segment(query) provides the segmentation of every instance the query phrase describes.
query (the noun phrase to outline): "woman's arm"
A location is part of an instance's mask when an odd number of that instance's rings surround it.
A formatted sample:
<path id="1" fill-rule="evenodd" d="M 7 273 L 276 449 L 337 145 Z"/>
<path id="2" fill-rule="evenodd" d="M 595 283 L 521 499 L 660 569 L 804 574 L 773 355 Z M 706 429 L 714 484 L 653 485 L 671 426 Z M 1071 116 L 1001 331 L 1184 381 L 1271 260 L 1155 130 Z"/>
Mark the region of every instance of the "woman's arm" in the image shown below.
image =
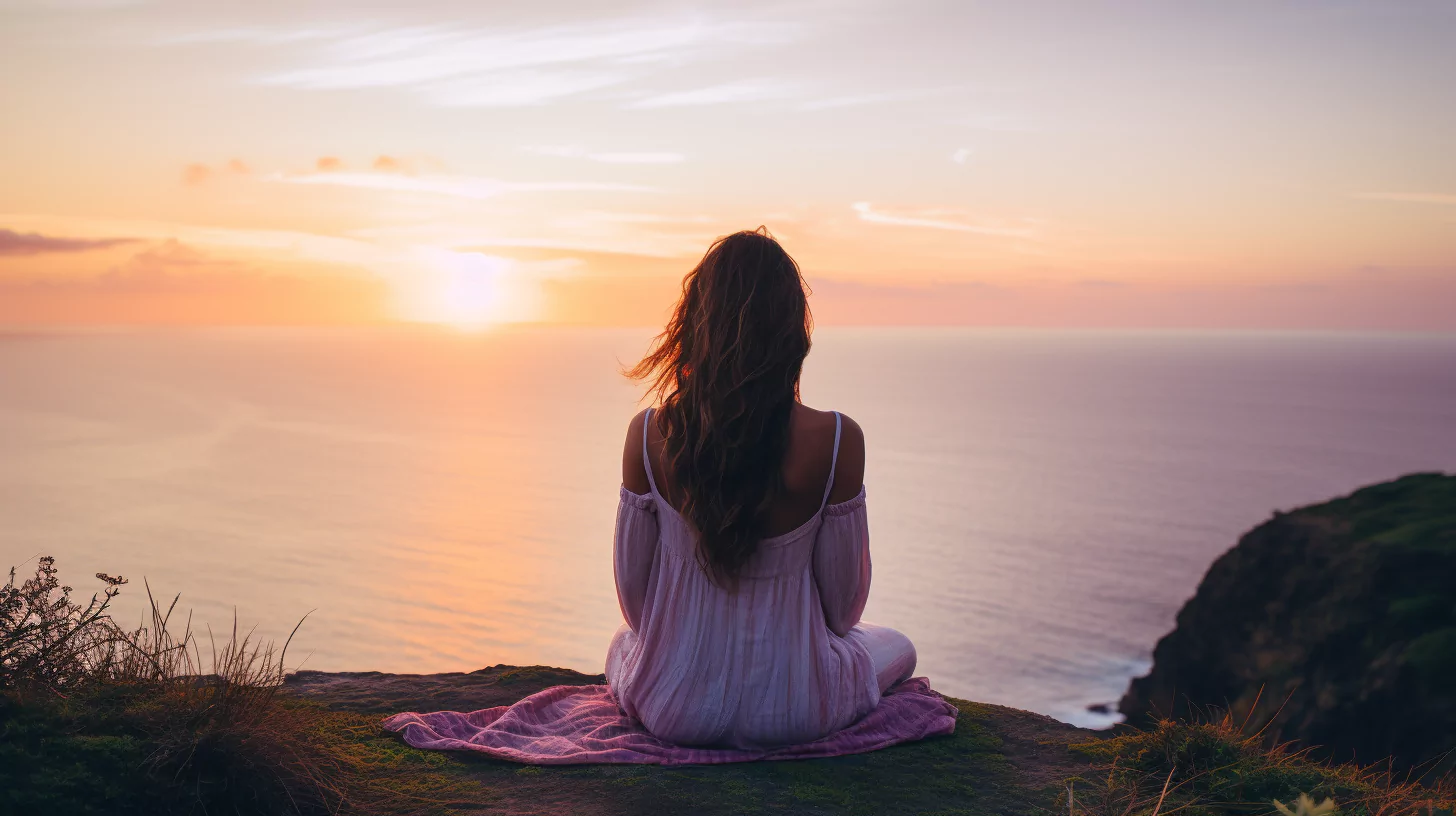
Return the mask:
<path id="1" fill-rule="evenodd" d="M 652 496 L 635 494 L 624 487 L 621 491 L 614 542 L 614 574 L 619 604 L 625 620 L 634 631 L 638 630 L 657 551 L 658 525 L 655 502 Z"/>
<path id="2" fill-rule="evenodd" d="M 629 491 L 640 495 L 649 493 L 651 489 L 644 463 L 644 421 L 649 409 L 645 409 L 636 414 L 630 422 L 625 438 L 622 462 L 622 483 Z"/>
<path id="3" fill-rule="evenodd" d="M 863 481 L 866 455 L 866 447 L 862 429 L 849 417 L 842 417 L 843 431 L 834 476 L 834 482 L 815 543 L 813 559 L 813 571 L 828 629 L 843 637 L 860 619 L 868 598 L 872 572 L 869 548 L 869 538 Z"/>
<path id="4" fill-rule="evenodd" d="M 859 622 L 868 598 L 872 571 L 864 496 L 862 491 L 855 499 L 826 509 L 825 518 L 816 539 L 813 561 L 813 571 L 828 629 L 842 637 Z"/>
<path id="5" fill-rule="evenodd" d="M 620 608 L 627 623 L 634 631 L 638 630 L 642 611 L 657 549 L 658 525 L 655 500 L 650 491 L 642 455 L 643 413 L 638 414 L 629 426 L 624 446 L 622 487 L 620 494 L 614 540 L 614 573 Z"/>

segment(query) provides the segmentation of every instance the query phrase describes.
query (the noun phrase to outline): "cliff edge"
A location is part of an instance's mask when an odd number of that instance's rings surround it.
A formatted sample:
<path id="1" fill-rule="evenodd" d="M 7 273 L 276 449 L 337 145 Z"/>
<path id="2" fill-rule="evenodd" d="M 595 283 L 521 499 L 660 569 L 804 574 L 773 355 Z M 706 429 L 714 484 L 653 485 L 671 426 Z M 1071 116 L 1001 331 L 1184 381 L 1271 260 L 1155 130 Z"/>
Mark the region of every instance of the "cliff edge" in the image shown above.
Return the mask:
<path id="1" fill-rule="evenodd" d="M 1319 754 L 1341 761 L 1377 762 L 1393 756 L 1400 767 L 1450 766 L 1449 752 L 1456 747 L 1456 476 L 1426 472 L 1363 488 L 1348 496 L 1275 516 L 1251 531 L 1212 565 L 1193 598 L 1179 612 L 1175 629 L 1157 644 L 1150 674 L 1134 680 L 1118 707 L 1131 723 L 1142 726 L 1161 716 L 1184 717 L 1193 709 L 1230 708 L 1240 717 L 1253 708 L 1251 720 L 1276 738 L 1315 745 Z"/>

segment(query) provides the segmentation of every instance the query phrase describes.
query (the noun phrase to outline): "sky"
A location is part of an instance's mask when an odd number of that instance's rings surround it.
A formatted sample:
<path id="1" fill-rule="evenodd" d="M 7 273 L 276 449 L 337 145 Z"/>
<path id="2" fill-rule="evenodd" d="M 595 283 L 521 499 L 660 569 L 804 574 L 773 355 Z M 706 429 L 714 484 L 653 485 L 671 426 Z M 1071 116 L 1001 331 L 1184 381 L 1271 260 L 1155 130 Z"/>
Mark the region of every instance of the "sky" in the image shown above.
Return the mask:
<path id="1" fill-rule="evenodd" d="M 804 268 L 819 325 L 887 324 L 1063 327 L 1456 330 L 1456 1 L 1078 2 L 475 3 L 129 2 L 122 0 L 0 1 L 0 324 L 365 324 L 412 320 L 470 328 L 512 322 L 650 326 L 661 322 L 688 270 L 716 236 L 766 225 Z"/>

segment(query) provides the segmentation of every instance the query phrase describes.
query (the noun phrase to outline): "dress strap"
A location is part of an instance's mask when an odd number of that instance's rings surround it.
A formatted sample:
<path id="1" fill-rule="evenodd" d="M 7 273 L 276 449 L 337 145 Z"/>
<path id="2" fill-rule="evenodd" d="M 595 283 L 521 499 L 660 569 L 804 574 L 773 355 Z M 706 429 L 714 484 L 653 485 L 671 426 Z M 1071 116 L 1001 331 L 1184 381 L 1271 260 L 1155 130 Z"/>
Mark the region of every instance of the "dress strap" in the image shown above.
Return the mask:
<path id="1" fill-rule="evenodd" d="M 835 435 L 830 474 L 829 475 L 821 504 L 821 512 L 827 504 L 829 496 L 834 484 L 835 472 L 837 468 L 837 459 L 840 445 L 842 421 L 840 413 L 834 410 L 835 420 Z"/>
<path id="2" fill-rule="evenodd" d="M 648 431 L 650 427 L 650 421 L 655 409 L 649 408 L 644 416 L 643 433 L 643 446 L 642 451 L 644 468 L 646 472 L 652 494 L 660 498 L 653 474 L 653 470 L 652 463 L 648 454 Z"/>

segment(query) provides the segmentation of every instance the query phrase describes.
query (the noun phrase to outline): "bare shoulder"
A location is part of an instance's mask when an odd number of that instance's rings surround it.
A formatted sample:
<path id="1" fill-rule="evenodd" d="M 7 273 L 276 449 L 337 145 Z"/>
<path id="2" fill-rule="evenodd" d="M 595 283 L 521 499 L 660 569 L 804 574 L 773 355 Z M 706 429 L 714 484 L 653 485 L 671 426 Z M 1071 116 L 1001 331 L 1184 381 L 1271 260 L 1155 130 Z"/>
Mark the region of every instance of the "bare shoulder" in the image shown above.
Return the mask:
<path id="1" fill-rule="evenodd" d="M 649 493 L 651 489 L 646 471 L 642 454 L 644 444 L 645 420 L 649 409 L 643 409 L 632 418 L 627 429 L 624 445 L 622 467 L 622 484 L 630 491 L 640 495 Z"/>
<path id="2" fill-rule="evenodd" d="M 841 414 L 841 432 L 838 455 L 835 467 L 834 484 L 829 497 L 829 503 L 836 504 L 854 499 L 863 488 L 866 459 L 866 447 L 864 431 L 856 421 L 847 415 Z"/>
<path id="3" fill-rule="evenodd" d="M 864 459 L 865 441 L 865 435 L 861 425 L 848 415 L 841 414 L 841 427 L 840 458 L 842 459 L 853 451 L 857 450 L 859 459 Z"/>
<path id="4" fill-rule="evenodd" d="M 814 482 L 821 485 L 826 476 L 826 464 L 831 460 L 835 461 L 834 484 L 829 497 L 829 503 L 841 503 L 857 496 L 863 484 L 866 453 L 863 428 L 853 419 L 846 414 L 839 413 L 840 435 L 837 460 L 833 459 L 836 416 L 835 411 L 820 411 L 801 404 L 795 407 L 794 419 L 799 434 L 813 441 L 812 460 L 818 463 Z"/>
<path id="5" fill-rule="evenodd" d="M 801 403 L 794 403 L 791 421 L 800 428 L 813 432 L 828 429 L 831 433 L 835 423 L 835 412 L 831 410 L 819 410 Z"/>

